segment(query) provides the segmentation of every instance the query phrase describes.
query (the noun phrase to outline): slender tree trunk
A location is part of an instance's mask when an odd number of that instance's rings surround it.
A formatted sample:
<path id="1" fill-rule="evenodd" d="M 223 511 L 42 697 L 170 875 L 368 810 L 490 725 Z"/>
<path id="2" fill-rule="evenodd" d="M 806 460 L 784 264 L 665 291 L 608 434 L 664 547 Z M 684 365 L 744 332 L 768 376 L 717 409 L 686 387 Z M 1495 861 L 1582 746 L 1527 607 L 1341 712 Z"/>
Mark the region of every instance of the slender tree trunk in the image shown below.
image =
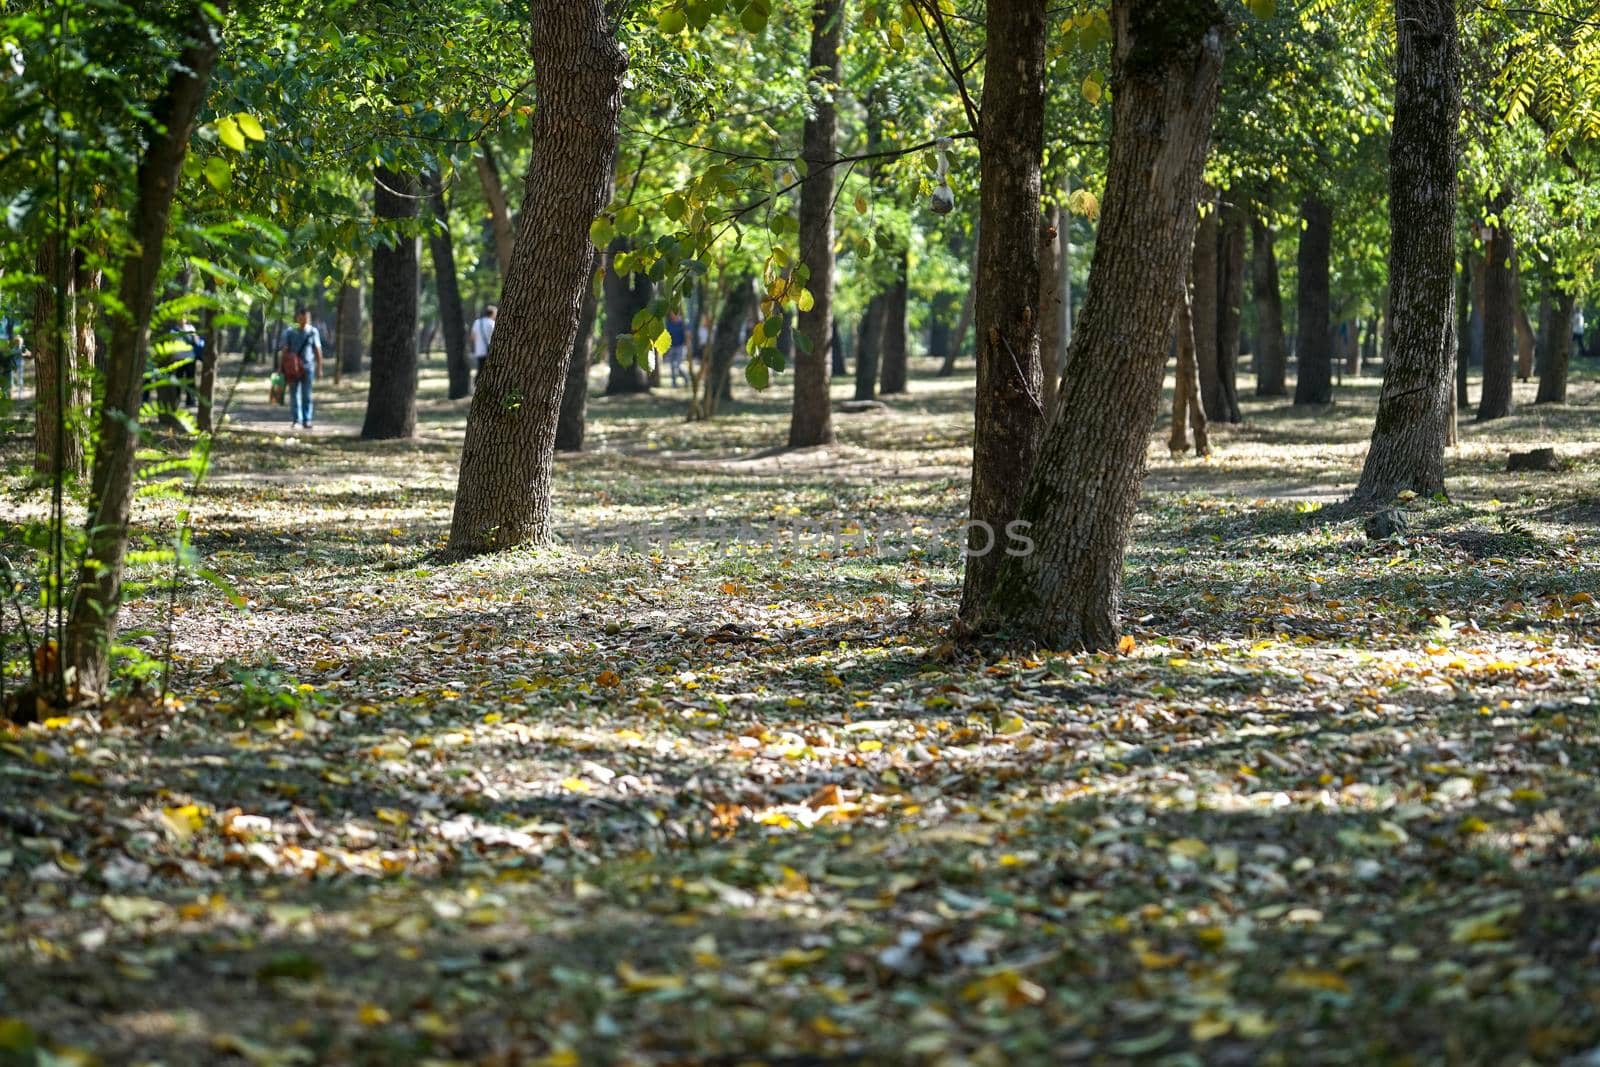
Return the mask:
<path id="1" fill-rule="evenodd" d="M 594 256 L 590 283 L 584 292 L 576 333 L 563 387 L 554 446 L 557 452 L 581 452 L 584 444 L 589 371 L 591 362 L 594 327 L 597 311 L 597 300 L 592 274 L 600 269 L 603 258 L 597 251 Z"/>
<path id="2" fill-rule="evenodd" d="M 715 323 L 708 352 L 704 361 L 706 400 L 704 408 L 707 419 L 714 416 L 720 404 L 731 397 L 732 366 L 742 343 L 742 328 L 755 305 L 756 281 L 754 276 L 747 275 L 736 280 L 725 298 Z"/>
<path id="3" fill-rule="evenodd" d="M 1240 349 L 1244 284 L 1246 217 L 1243 207 L 1236 204 L 1222 207 L 1217 257 L 1218 272 L 1216 346 L 1218 403 L 1226 422 L 1237 424 L 1243 421 L 1237 394 L 1237 367 Z"/>
<path id="4" fill-rule="evenodd" d="M 368 402 L 361 434 L 363 440 L 407 439 L 415 435 L 418 346 L 419 249 L 416 237 L 392 237 L 373 250 L 373 330 Z M 405 220 L 418 216 L 421 185 L 415 176 L 379 167 L 375 177 L 375 212 L 380 219 Z"/>
<path id="5" fill-rule="evenodd" d="M 1551 337 L 1551 319 L 1554 309 L 1552 294 L 1553 288 L 1546 283 L 1542 291 L 1537 313 L 1538 317 L 1535 341 L 1534 372 L 1539 378 L 1543 379 L 1548 361 Z"/>
<path id="6" fill-rule="evenodd" d="M 447 361 L 449 399 L 459 399 L 469 396 L 472 390 L 471 371 L 467 358 L 466 343 L 467 323 L 457 274 L 449 222 L 448 208 L 439 174 L 431 170 L 422 177 L 435 224 L 430 230 L 429 242 Z"/>
<path id="7" fill-rule="evenodd" d="M 1573 335 L 1572 326 L 1574 315 L 1575 298 L 1572 292 L 1556 290 L 1551 301 L 1549 342 L 1544 368 L 1540 376 L 1536 403 L 1549 403 L 1562 404 L 1566 402 L 1567 385 Z"/>
<path id="8" fill-rule="evenodd" d="M 1210 454 L 1206 416 L 1199 395 L 1199 384 L 1194 342 L 1192 300 L 1190 293 L 1192 282 L 1185 282 L 1179 306 L 1175 309 L 1177 359 L 1171 430 L 1168 443 L 1169 451 L 1175 455 L 1185 453 L 1189 446 L 1188 426 L 1192 425 L 1196 456 L 1204 457 Z"/>
<path id="9" fill-rule="evenodd" d="M 1461 71 L 1455 0 L 1396 0 L 1396 87 L 1390 153 L 1390 302 L 1394 318 L 1392 358 L 1386 365 L 1372 441 L 1355 496 L 1359 500 L 1388 501 L 1407 489 L 1426 496 L 1444 492 L 1444 448 L 1451 429 L 1452 380 L 1457 348 L 1455 316 L 1454 247 L 1458 151 L 1457 130 L 1461 106 Z"/>
<path id="10" fill-rule="evenodd" d="M 908 346 L 907 319 L 909 294 L 908 279 L 908 253 L 903 249 L 898 256 L 895 279 L 885 293 L 880 375 L 880 394 L 885 395 L 905 394 L 908 389 Z"/>
<path id="11" fill-rule="evenodd" d="M 480 145 L 478 154 L 474 157 L 486 201 L 489 205 L 497 266 L 502 276 L 502 283 L 510 267 L 514 245 L 512 224 L 508 202 L 495 160 L 487 145 Z"/>
<path id="12" fill-rule="evenodd" d="M 981 226 L 975 225 L 974 242 L 975 247 L 972 258 L 971 275 L 948 350 L 938 372 L 939 377 L 953 376 L 956 362 L 964 350 L 975 314 L 978 270 L 977 246 L 981 246 Z"/>
<path id="13" fill-rule="evenodd" d="M 1221 273 L 1218 260 L 1220 206 L 1208 186 L 1205 213 L 1198 223 L 1192 257 L 1192 322 L 1201 401 L 1211 422 L 1229 422 L 1225 396 L 1220 377 L 1219 338 Z"/>
<path id="14" fill-rule="evenodd" d="M 1455 390 L 1453 408 L 1457 413 L 1469 405 L 1469 371 L 1473 358 L 1471 350 L 1473 332 L 1473 318 L 1478 310 L 1478 302 L 1475 297 L 1475 259 L 1469 237 L 1468 243 L 1461 256 L 1461 268 L 1457 278 L 1456 290 L 1457 302 L 1457 352 Z"/>
<path id="15" fill-rule="evenodd" d="M 1006 557 L 980 623 L 984 629 L 1014 634 L 1054 649 L 1116 647 L 1123 559 L 1144 474 L 1145 460 L 1197 222 L 1196 206 L 1218 93 L 1224 14 L 1215 0 L 1113 0 L 1112 127 L 1106 190 L 1084 306 L 1075 328 L 1066 380 L 1039 459 L 1033 466 L 1020 515 L 1033 548 Z"/>
<path id="16" fill-rule="evenodd" d="M 1046 413 L 1053 409 L 1061 374 L 1059 353 L 1064 322 L 1062 314 L 1063 298 L 1060 247 L 1064 215 L 1059 200 L 1050 205 L 1042 218 L 1039 244 L 1040 282 L 1039 304 L 1040 316 L 1041 397 Z"/>
<path id="17" fill-rule="evenodd" d="M 830 381 L 834 290 L 834 171 L 832 162 L 837 153 L 837 111 L 834 95 L 842 79 L 840 54 L 844 9 L 843 0 L 813 0 L 808 91 L 813 105 L 804 125 L 802 157 L 808 168 L 800 193 L 800 258 L 806 272 L 806 287 L 812 295 L 813 306 L 799 315 L 800 349 L 794 363 L 794 392 L 788 446 L 794 448 L 830 443 L 835 439 L 831 419 Z"/>
<path id="18" fill-rule="evenodd" d="M 1481 369 L 1484 364 L 1486 317 L 1486 299 L 1487 263 L 1484 252 L 1469 248 L 1469 256 L 1472 266 L 1470 275 L 1471 295 L 1469 330 L 1469 347 L 1470 365 Z"/>
<path id="19" fill-rule="evenodd" d="M 489 551 L 548 539 L 555 429 L 585 291 L 590 286 L 594 252 L 588 229 L 606 204 L 616 149 L 626 56 L 611 33 L 604 0 L 532 0 L 532 51 L 536 94 L 532 163 L 490 352 L 473 397 L 448 550 L 457 555 Z"/>
<path id="20" fill-rule="evenodd" d="M 60 472 L 68 482 L 84 474 L 86 458 L 80 421 L 84 397 L 81 383 L 87 370 L 77 356 L 78 312 L 77 273 L 72 269 L 72 255 L 60 235 L 51 235 L 40 242 L 36 266 L 42 281 L 34 291 L 33 331 L 28 340 L 35 362 L 34 470 L 47 479 Z"/>
<path id="21" fill-rule="evenodd" d="M 1331 212 L 1327 204 L 1314 196 L 1308 196 L 1302 204 L 1303 229 L 1298 256 L 1298 305 L 1297 377 L 1294 399 L 1295 405 L 1320 405 L 1332 402 L 1332 336 L 1330 326 L 1330 284 Z"/>
<path id="22" fill-rule="evenodd" d="M 1511 200 L 1509 191 L 1501 191 L 1490 205 L 1489 212 L 1496 221 L 1485 251 L 1483 317 L 1484 321 L 1483 375 L 1476 421 L 1487 421 L 1511 415 L 1513 408 L 1513 385 L 1517 347 L 1515 326 L 1516 294 L 1512 263 L 1515 253 L 1511 234 L 1502 217 Z"/>
<path id="23" fill-rule="evenodd" d="M 625 277 L 616 273 L 612 266 L 617 254 L 628 251 L 630 245 L 626 238 L 616 238 L 606 259 L 606 270 L 603 281 L 604 325 L 602 339 L 608 359 L 608 376 L 604 396 L 636 394 L 648 391 L 651 385 L 648 369 L 633 362 L 624 365 L 618 357 L 618 340 L 631 332 L 634 316 L 648 305 L 651 295 L 651 281 L 640 272 Z"/>
<path id="24" fill-rule="evenodd" d="M 104 693 L 109 677 L 109 654 L 119 612 L 138 439 L 138 417 L 150 326 L 171 207 L 195 121 L 204 102 L 221 39 L 221 28 L 211 23 L 211 14 L 226 14 L 227 0 L 213 0 L 188 10 L 185 20 L 191 37 L 150 112 L 153 121 L 136 176 L 136 197 L 129 222 L 130 250 L 123 262 L 117 291 L 121 312 L 115 319 L 105 360 L 104 397 L 98 417 L 96 450 L 87 513 L 87 547 L 72 600 L 62 662 L 74 665 L 80 693 Z"/>
<path id="25" fill-rule="evenodd" d="M 200 364 L 198 370 L 196 426 L 201 433 L 211 433 L 217 428 L 214 408 L 216 395 L 216 373 L 219 360 L 220 332 L 216 323 L 217 315 L 215 307 L 208 303 L 201 316 L 200 335 L 203 341 Z M 213 302 L 216 297 L 216 280 L 208 273 L 204 279 L 204 288 Z"/>
<path id="26" fill-rule="evenodd" d="M 929 302 L 929 310 L 927 326 L 927 353 L 929 357 L 942 360 L 946 358 L 950 347 L 952 327 L 950 316 L 954 302 L 954 295 L 947 291 L 936 294 Z"/>
<path id="27" fill-rule="evenodd" d="M 339 381 L 339 374 L 358 374 L 363 368 L 363 348 L 362 325 L 364 300 L 361 281 L 358 274 L 352 273 L 340 287 L 335 314 L 336 373 L 335 382 Z"/>
<path id="28" fill-rule="evenodd" d="M 876 397 L 877 382 L 887 320 L 887 293 L 881 291 L 872 296 L 862 314 L 857 333 L 854 400 L 870 400 Z"/>
<path id="29" fill-rule="evenodd" d="M 1286 380 L 1287 345 L 1284 332 L 1281 287 L 1272 230 L 1260 219 L 1252 219 L 1252 292 L 1256 313 L 1256 395 L 1260 397 L 1281 397 L 1287 395 Z"/>
<path id="30" fill-rule="evenodd" d="M 975 430 L 966 567 L 960 613 L 964 624 L 977 621 L 989 600 L 1003 557 L 1001 549 L 1007 526 L 1016 520 L 1045 422 L 1040 364 L 1039 258 L 1041 169 L 1045 91 L 1045 28 L 1047 0 L 988 0 L 987 11 L 988 40 L 980 124 L 980 233 L 976 281 L 977 372 Z"/>

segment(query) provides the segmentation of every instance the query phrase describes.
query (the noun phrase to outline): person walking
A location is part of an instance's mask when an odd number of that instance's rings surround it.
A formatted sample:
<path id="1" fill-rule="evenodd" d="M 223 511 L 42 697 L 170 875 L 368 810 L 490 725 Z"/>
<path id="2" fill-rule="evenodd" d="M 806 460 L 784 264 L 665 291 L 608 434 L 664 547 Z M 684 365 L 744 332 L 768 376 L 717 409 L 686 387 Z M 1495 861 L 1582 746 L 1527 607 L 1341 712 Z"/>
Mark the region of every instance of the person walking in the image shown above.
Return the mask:
<path id="1" fill-rule="evenodd" d="M 469 329 L 469 336 L 471 343 L 471 358 L 475 384 L 488 354 L 497 316 L 497 307 L 491 304 L 486 306 L 480 316 L 474 321 Z"/>
<path id="2" fill-rule="evenodd" d="M 689 383 L 689 376 L 685 368 L 686 347 L 688 335 L 688 327 L 682 315 L 677 312 L 671 312 L 667 318 L 666 327 L 670 342 L 667 357 L 670 371 L 671 387 L 677 387 L 681 376 L 685 383 Z"/>
<path id="3" fill-rule="evenodd" d="M 1574 311 L 1572 319 L 1573 347 L 1579 358 L 1586 359 L 1590 356 L 1586 341 L 1586 322 L 1583 308 L 1579 306 Z"/>
<path id="4" fill-rule="evenodd" d="M 322 374 L 323 348 L 319 331 L 310 322 L 310 310 L 304 306 L 298 306 L 295 317 L 296 325 L 285 330 L 282 338 L 280 364 L 288 389 L 292 423 L 310 431 L 313 427 L 313 382 Z"/>

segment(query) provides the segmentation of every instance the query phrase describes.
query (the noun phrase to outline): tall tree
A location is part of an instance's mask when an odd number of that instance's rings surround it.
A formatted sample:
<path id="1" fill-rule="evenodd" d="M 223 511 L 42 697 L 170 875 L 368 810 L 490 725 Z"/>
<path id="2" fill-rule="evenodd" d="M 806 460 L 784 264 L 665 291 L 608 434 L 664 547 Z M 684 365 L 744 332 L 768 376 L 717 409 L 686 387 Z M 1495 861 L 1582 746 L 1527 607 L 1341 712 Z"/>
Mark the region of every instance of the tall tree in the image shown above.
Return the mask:
<path id="1" fill-rule="evenodd" d="M 1483 371 L 1477 421 L 1488 421 L 1510 415 L 1513 409 L 1513 388 L 1517 351 L 1515 321 L 1518 300 L 1513 263 L 1515 252 L 1511 231 L 1504 215 L 1511 202 L 1510 190 L 1504 190 L 1495 197 L 1490 206 L 1490 233 L 1483 262 Z"/>
<path id="2" fill-rule="evenodd" d="M 35 265 L 42 281 L 35 288 L 32 312 L 35 326 L 30 343 L 35 363 L 34 468 L 40 476 L 51 477 L 59 473 L 69 480 L 83 475 L 86 459 L 84 435 L 73 414 L 83 410 L 88 367 L 78 353 L 79 272 L 74 269 L 74 256 L 62 233 L 47 235 L 39 244 Z"/>
<path id="3" fill-rule="evenodd" d="M 357 267 L 341 284 L 335 305 L 335 326 L 336 382 L 340 374 L 355 374 L 361 371 L 363 364 L 363 308 L 364 300 L 362 280 Z"/>
<path id="4" fill-rule="evenodd" d="M 1390 348 L 1372 441 L 1356 493 L 1357 498 L 1387 502 L 1404 490 L 1428 496 L 1444 491 L 1444 450 L 1452 419 L 1452 389 L 1457 352 L 1454 233 L 1459 149 L 1457 135 L 1461 106 L 1461 66 L 1455 0 L 1396 0 L 1395 98 L 1390 147 Z"/>
<path id="5" fill-rule="evenodd" d="M 887 294 L 880 291 L 871 297 L 861 316 L 857 329 L 854 400 L 870 400 L 876 397 L 880 361 L 887 318 Z"/>
<path id="6" fill-rule="evenodd" d="M 109 676 L 109 652 L 119 613 L 138 440 L 138 415 L 164 240 L 184 160 L 221 43 L 221 29 L 211 18 L 226 15 L 227 0 L 212 0 L 189 7 L 181 24 L 189 40 L 149 112 L 148 137 L 139 160 L 128 227 L 129 250 L 122 260 L 117 295 L 119 305 L 104 360 L 104 392 L 97 422 L 97 441 L 87 513 L 87 544 L 72 600 L 65 636 L 63 662 L 74 667 L 80 693 L 103 693 Z"/>
<path id="7" fill-rule="evenodd" d="M 467 322 L 456 267 L 453 244 L 449 228 L 449 211 L 440 175 L 435 169 L 425 173 L 423 181 L 434 223 L 429 230 L 429 240 L 440 320 L 440 328 L 443 333 L 447 358 L 448 392 L 449 399 L 461 399 L 471 394 L 471 369 L 468 363 L 466 345 Z"/>
<path id="8" fill-rule="evenodd" d="M 1301 214 L 1303 225 L 1298 256 L 1297 312 L 1298 330 L 1296 345 L 1297 373 L 1294 401 L 1295 405 L 1320 405 L 1332 402 L 1332 337 L 1330 319 L 1330 265 L 1332 226 L 1330 206 L 1313 193 L 1303 200 Z"/>
<path id="9" fill-rule="evenodd" d="M 1065 299 L 1061 231 L 1066 215 L 1058 198 L 1042 213 L 1039 249 L 1040 271 L 1040 290 L 1038 304 L 1040 311 L 1041 392 L 1044 408 L 1047 413 L 1053 409 L 1062 368 L 1060 355 L 1065 321 L 1062 305 Z"/>
<path id="10" fill-rule="evenodd" d="M 1210 422 L 1228 422 L 1227 412 L 1221 384 L 1218 327 L 1220 319 L 1219 202 L 1209 187 L 1202 206 L 1203 213 L 1198 221 L 1192 256 L 1191 316 L 1201 401 Z"/>
<path id="11" fill-rule="evenodd" d="M 418 238 L 411 234 L 389 234 L 373 252 L 373 329 L 368 398 L 361 438 L 371 440 L 409 438 L 415 434 L 418 361 L 418 308 L 420 280 Z M 381 167 L 376 168 L 374 206 L 378 219 L 402 222 L 418 217 L 421 185 L 414 175 Z"/>
<path id="12" fill-rule="evenodd" d="M 474 158 L 486 202 L 489 206 L 497 266 L 503 278 L 510 268 L 512 252 L 514 246 L 513 229 L 508 201 L 493 154 L 487 145 L 483 145 Z"/>
<path id="13" fill-rule="evenodd" d="M 1566 403 L 1568 378 L 1572 343 L 1575 300 L 1572 291 L 1556 290 L 1550 302 L 1547 346 L 1535 403 Z"/>
<path id="14" fill-rule="evenodd" d="M 554 447 L 557 452 L 582 452 L 586 431 L 586 416 L 589 373 L 598 300 L 592 280 L 585 290 L 559 408 L 558 422 Z M 596 252 L 592 265 L 597 271 L 603 260 L 601 254 Z"/>
<path id="15" fill-rule="evenodd" d="M 908 341 L 907 318 L 909 295 L 908 268 L 908 252 L 903 247 L 894 259 L 894 277 L 884 295 L 885 299 L 880 360 L 880 393 L 884 395 L 904 394 L 908 387 Z"/>
<path id="16" fill-rule="evenodd" d="M 652 289 L 650 278 L 643 273 L 619 274 L 615 269 L 616 257 L 626 254 L 631 245 L 627 237 L 617 237 L 610 247 L 603 280 L 604 320 L 602 343 L 607 356 L 608 374 L 604 394 L 608 396 L 633 394 L 647 392 L 651 386 L 649 370 L 638 360 L 630 359 L 625 362 L 619 357 L 619 341 L 630 336 L 634 317 L 649 305 Z M 659 358 L 653 351 L 649 357 L 658 366 Z"/>
<path id="17" fill-rule="evenodd" d="M 1216 0 L 1113 0 L 1112 131 L 1105 193 L 1085 301 L 1075 326 L 1066 380 L 1038 461 L 1032 468 L 1020 514 L 1034 543 L 1031 551 L 1006 556 L 980 621 L 982 629 L 1013 633 L 1054 649 L 1116 646 L 1123 558 L 1144 473 L 1145 459 L 1197 221 L 1196 205 L 1218 94 L 1224 19 Z"/>
<path id="18" fill-rule="evenodd" d="M 1171 430 L 1168 443 L 1169 452 L 1175 455 L 1185 453 L 1189 447 L 1189 425 L 1193 428 L 1194 449 L 1197 456 L 1204 457 L 1210 453 L 1207 429 L 1207 417 L 1199 397 L 1199 383 L 1195 350 L 1191 289 L 1193 281 L 1185 282 L 1181 299 L 1175 312 L 1176 328 L 1176 371 Z"/>
<path id="19" fill-rule="evenodd" d="M 1256 315 L 1255 342 L 1256 395 L 1262 397 L 1281 397 L 1287 395 L 1286 382 L 1287 345 L 1284 331 L 1281 287 L 1272 230 L 1264 220 L 1255 217 L 1252 221 L 1252 294 Z"/>
<path id="20" fill-rule="evenodd" d="M 794 367 L 794 393 L 788 444 L 791 449 L 832 442 L 834 436 L 829 389 L 833 327 L 834 272 L 834 162 L 837 151 L 837 109 L 834 96 L 841 80 L 840 50 L 843 31 L 843 0 L 813 0 L 808 88 L 811 104 L 804 124 L 802 158 L 807 170 L 800 196 L 800 256 L 813 304 L 799 315 L 798 346 Z"/>
<path id="21" fill-rule="evenodd" d="M 1243 207 L 1235 202 L 1222 205 L 1218 238 L 1217 261 L 1216 390 L 1215 407 L 1223 414 L 1223 421 L 1236 424 L 1242 421 L 1237 392 L 1237 371 L 1242 325 L 1246 219 Z"/>
<path id="22" fill-rule="evenodd" d="M 532 163 L 490 353 L 472 401 L 448 548 L 454 554 L 478 553 L 548 539 L 550 489 L 559 406 L 594 254 L 588 228 L 606 203 L 616 148 L 626 57 L 612 33 L 606 4 L 600 0 L 531 0 L 535 99 Z"/>
<path id="23" fill-rule="evenodd" d="M 980 232 L 976 277 L 977 385 L 970 520 L 974 524 L 968 549 L 975 552 L 1016 519 L 1029 472 L 1037 453 L 1044 417 L 1039 348 L 1039 261 L 1041 158 L 1043 145 L 1046 0 L 989 0 L 987 7 L 987 48 L 979 127 L 980 165 Z M 1003 555 L 992 551 L 968 556 L 960 611 L 963 622 L 976 621 L 988 600 Z"/>

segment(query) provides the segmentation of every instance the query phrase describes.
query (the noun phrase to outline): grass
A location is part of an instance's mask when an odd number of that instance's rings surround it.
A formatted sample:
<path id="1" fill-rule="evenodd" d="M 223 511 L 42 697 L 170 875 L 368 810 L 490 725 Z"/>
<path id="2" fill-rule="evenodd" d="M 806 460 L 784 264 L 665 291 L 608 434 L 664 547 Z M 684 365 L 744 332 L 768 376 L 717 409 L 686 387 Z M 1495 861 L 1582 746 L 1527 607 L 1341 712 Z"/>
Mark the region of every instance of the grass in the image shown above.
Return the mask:
<path id="1" fill-rule="evenodd" d="M 445 566 L 428 561 L 446 532 L 465 405 L 444 400 L 441 367 L 428 366 L 416 441 L 361 443 L 362 382 L 320 388 L 318 434 L 298 439 L 247 383 L 195 508 L 198 547 L 248 603 L 237 611 L 201 587 L 185 591 L 176 620 L 179 702 L 134 699 L 0 735 L 0 1018 L 0 1059 L 31 1042 L 109 1063 L 1269 1063 L 1288 1064 L 1556 1063 L 1600 1045 L 1595 669 L 1600 386 L 1583 370 L 1569 405 L 1463 429 L 1449 463 L 1452 503 L 1413 502 L 1405 539 L 1375 544 L 1338 508 L 1358 475 L 1378 382 L 1346 381 L 1328 411 L 1247 398 L 1244 427 L 1215 429 L 1212 461 L 1168 458 L 1159 427 L 1126 579 L 1127 652 L 979 659 L 945 645 L 961 577 L 953 535 L 965 509 L 972 381 L 919 376 L 887 415 L 836 415 L 840 444 L 804 454 L 772 453 L 788 419 L 784 383 L 708 424 L 683 423 L 681 395 L 592 400 L 589 453 L 557 463 L 558 545 Z M 13 420 L 5 444 L 12 518 L 38 513 L 21 480 L 26 426 Z M 1506 452 L 1549 443 L 1568 464 L 1562 474 L 1505 474 Z M 158 535 L 173 522 L 171 501 L 146 501 L 138 522 Z M 838 545 L 798 528 L 804 519 L 847 530 Z M 159 624 L 158 604 L 133 603 L 132 624 Z"/>

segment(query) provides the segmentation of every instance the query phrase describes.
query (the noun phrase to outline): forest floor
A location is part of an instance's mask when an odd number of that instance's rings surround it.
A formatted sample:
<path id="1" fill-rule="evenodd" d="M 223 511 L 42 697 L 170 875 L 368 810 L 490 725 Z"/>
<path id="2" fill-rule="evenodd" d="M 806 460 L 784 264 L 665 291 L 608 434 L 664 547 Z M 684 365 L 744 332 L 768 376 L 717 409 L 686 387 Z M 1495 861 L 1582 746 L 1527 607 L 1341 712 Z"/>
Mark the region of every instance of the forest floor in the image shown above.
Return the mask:
<path id="1" fill-rule="evenodd" d="M 1409 501 L 1406 535 L 1375 543 L 1342 508 L 1364 452 L 1378 382 L 1348 382 L 1325 412 L 1247 398 L 1244 426 L 1215 428 L 1213 460 L 1169 459 L 1159 430 L 1127 575 L 1127 638 L 1119 654 L 975 656 L 945 641 L 961 584 L 956 534 L 966 503 L 972 380 L 919 376 L 886 414 L 836 415 L 841 444 L 802 454 L 773 453 L 787 420 L 784 383 L 708 425 L 682 422 L 682 394 L 592 401 L 589 453 L 557 464 L 558 546 L 445 565 L 430 556 L 447 532 L 464 404 L 444 401 L 438 367 L 428 368 L 419 438 L 395 444 L 357 441 L 365 382 L 323 387 L 317 434 L 297 437 L 249 379 L 194 505 L 196 545 L 246 607 L 195 581 L 176 602 L 172 702 L 140 697 L 0 733 L 0 1062 L 81 1062 L 310 1064 L 903 1063 L 1519 1064 L 1600 1061 L 1600 693 L 1600 382 L 1584 368 L 1569 406 L 1473 425 L 1449 460 L 1452 503 Z M 26 423 L 4 427 L 8 519 L 38 514 L 39 494 L 22 486 Z M 159 597 L 132 604 L 133 644 L 154 656 L 166 641 Z M 1507 451 L 1551 444 L 1568 467 L 1561 474 L 1505 474 Z M 169 536 L 175 501 L 142 502 L 144 528 Z"/>

